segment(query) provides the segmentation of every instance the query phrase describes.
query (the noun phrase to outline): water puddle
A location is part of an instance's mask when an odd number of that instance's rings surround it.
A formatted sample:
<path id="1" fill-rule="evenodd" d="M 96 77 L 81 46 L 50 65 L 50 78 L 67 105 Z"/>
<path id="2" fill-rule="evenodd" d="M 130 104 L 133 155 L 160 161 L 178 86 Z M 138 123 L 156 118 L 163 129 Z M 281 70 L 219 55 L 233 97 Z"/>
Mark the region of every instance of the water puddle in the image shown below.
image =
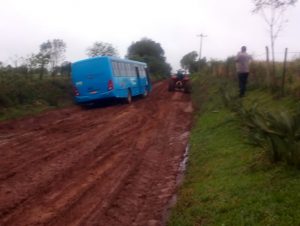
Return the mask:
<path id="1" fill-rule="evenodd" d="M 178 173 L 176 180 L 176 186 L 177 188 L 182 184 L 187 165 L 189 150 L 190 149 L 189 144 L 188 144 L 185 149 L 185 151 L 183 155 L 183 159 L 180 164 L 179 166 Z M 168 219 L 169 219 L 171 212 L 172 207 L 174 207 L 177 201 L 177 192 L 176 194 L 175 192 L 169 201 L 165 210 L 165 212 L 163 215 L 163 220 L 162 225 L 166 225 Z"/>
<path id="2" fill-rule="evenodd" d="M 183 181 L 185 171 L 186 171 L 187 164 L 189 151 L 189 144 L 188 144 L 185 149 L 185 152 L 184 153 L 182 162 L 180 164 L 179 169 L 179 173 L 176 180 L 177 181 L 176 185 L 179 186 L 180 186 Z"/>

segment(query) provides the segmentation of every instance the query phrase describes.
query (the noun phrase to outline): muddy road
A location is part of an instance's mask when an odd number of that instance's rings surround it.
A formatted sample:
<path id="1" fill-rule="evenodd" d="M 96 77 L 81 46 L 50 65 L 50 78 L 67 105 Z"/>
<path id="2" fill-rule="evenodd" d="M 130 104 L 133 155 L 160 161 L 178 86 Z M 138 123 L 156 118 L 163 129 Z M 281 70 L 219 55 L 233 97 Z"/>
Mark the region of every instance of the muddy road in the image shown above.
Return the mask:
<path id="1" fill-rule="evenodd" d="M 160 82 L 155 85 L 151 94 L 145 99 L 139 98 L 130 105 L 122 104 L 114 104 L 109 106 L 85 109 L 75 106 L 68 108 L 43 113 L 38 116 L 9 122 L 0 122 L 0 225 L 11 225 L 15 226 L 36 225 L 91 225 L 108 226 L 161 225 L 169 201 L 176 189 L 176 179 L 179 167 L 187 144 L 191 123 L 192 107 L 189 95 L 179 92 L 167 93 L 167 82 Z"/>

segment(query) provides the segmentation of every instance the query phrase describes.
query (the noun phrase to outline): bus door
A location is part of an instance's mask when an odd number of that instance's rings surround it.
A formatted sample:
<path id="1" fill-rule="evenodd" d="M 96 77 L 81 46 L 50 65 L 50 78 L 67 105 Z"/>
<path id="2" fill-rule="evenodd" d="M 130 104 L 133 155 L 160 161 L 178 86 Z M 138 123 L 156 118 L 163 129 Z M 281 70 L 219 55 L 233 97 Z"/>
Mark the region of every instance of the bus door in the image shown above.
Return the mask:
<path id="1" fill-rule="evenodd" d="M 148 68 L 144 68 L 146 76 L 147 81 L 147 85 L 148 91 L 149 93 L 152 89 L 152 86 L 150 78 L 150 76 Z"/>
<path id="2" fill-rule="evenodd" d="M 137 79 L 138 90 L 139 94 L 143 93 L 144 91 L 142 85 L 140 74 L 139 69 L 139 67 L 135 67 L 135 68 Z"/>

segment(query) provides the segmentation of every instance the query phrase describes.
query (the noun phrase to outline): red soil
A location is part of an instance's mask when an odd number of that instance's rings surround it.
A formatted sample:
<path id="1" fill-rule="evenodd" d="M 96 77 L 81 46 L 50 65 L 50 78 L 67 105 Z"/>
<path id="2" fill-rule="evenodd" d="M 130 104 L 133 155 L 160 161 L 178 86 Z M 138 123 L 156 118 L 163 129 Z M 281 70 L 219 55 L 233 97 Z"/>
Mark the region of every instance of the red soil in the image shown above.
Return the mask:
<path id="1" fill-rule="evenodd" d="M 135 100 L 131 105 L 119 104 L 89 109 L 85 109 L 76 106 L 60 110 L 50 111 L 35 117 L 0 123 L 0 225 L 24 226 L 29 225 L 99 225 L 104 226 L 163 225 L 162 220 L 168 203 L 176 189 L 176 178 L 188 139 L 191 122 L 192 109 L 189 95 L 179 92 L 168 93 L 165 81 L 155 85 L 153 90 L 148 98 Z"/>

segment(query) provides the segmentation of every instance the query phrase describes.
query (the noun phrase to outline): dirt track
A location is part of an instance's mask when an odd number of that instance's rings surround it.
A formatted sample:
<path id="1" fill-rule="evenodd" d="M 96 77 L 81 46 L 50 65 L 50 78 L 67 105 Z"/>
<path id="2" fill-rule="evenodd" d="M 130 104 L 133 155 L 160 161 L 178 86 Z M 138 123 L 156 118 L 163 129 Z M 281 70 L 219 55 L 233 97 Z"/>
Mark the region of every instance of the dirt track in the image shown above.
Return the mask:
<path id="1" fill-rule="evenodd" d="M 190 129 L 192 108 L 189 96 L 180 92 L 168 93 L 166 83 L 159 83 L 154 86 L 153 92 L 145 99 L 138 99 L 130 105 L 118 104 L 86 110 L 75 106 L 69 108 L 47 112 L 35 117 L 0 124 L 0 225 L 73 225 L 130 226 L 136 225 L 149 226 L 161 225 L 167 204 L 175 191 L 179 165 L 182 160 Z"/>

